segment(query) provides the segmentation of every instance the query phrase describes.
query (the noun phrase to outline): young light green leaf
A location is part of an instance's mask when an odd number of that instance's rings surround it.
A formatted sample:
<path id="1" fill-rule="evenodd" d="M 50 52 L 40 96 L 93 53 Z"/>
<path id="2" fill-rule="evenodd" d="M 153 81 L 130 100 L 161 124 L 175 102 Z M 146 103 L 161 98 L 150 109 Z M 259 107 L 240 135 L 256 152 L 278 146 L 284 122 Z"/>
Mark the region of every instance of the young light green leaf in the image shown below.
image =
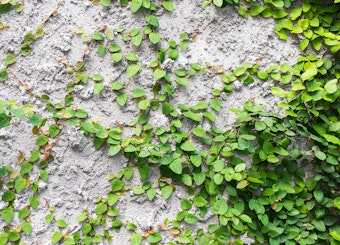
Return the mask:
<path id="1" fill-rule="evenodd" d="M 101 5 L 107 7 L 109 7 L 111 2 L 111 0 L 100 0 Z"/>
<path id="2" fill-rule="evenodd" d="M 148 242 L 153 244 L 156 243 L 160 242 L 162 240 L 162 236 L 157 232 L 155 232 L 151 234 L 147 237 L 147 240 Z"/>
<path id="3" fill-rule="evenodd" d="M 185 151 L 189 152 L 191 151 L 195 151 L 196 149 L 194 143 L 192 143 L 192 142 L 188 140 L 186 141 L 185 142 L 181 144 L 180 148 Z"/>
<path id="4" fill-rule="evenodd" d="M 146 15 L 146 20 L 150 25 L 155 27 L 159 27 L 159 22 L 157 17 L 153 15 L 148 15 L 147 17 Z"/>
<path id="5" fill-rule="evenodd" d="M 126 76 L 129 78 L 133 77 L 135 75 L 139 72 L 140 68 L 140 66 L 135 64 L 130 64 L 127 69 L 126 72 Z"/>
<path id="6" fill-rule="evenodd" d="M 25 181 L 27 180 L 21 177 L 18 177 L 15 181 L 15 188 L 17 192 L 18 193 L 22 191 L 26 186 L 27 181 Z"/>
<path id="7" fill-rule="evenodd" d="M 11 222 L 14 215 L 14 211 L 12 207 L 4 207 L 1 211 L 1 216 L 6 223 L 9 224 Z"/>
<path id="8" fill-rule="evenodd" d="M 173 11 L 174 7 L 173 3 L 170 1 L 163 1 L 162 4 L 163 7 L 167 10 L 171 12 Z"/>
<path id="9" fill-rule="evenodd" d="M 211 108 L 215 110 L 216 111 L 220 111 L 222 107 L 221 101 L 219 99 L 215 98 L 210 100 L 210 104 Z"/>
<path id="10" fill-rule="evenodd" d="M 152 32 L 148 34 L 148 36 L 151 43 L 156 44 L 160 41 L 161 37 L 160 34 Z"/>
<path id="11" fill-rule="evenodd" d="M 118 95 L 117 95 L 116 99 L 117 103 L 121 106 L 124 106 L 126 104 L 127 100 L 127 95 L 126 93 L 122 93 Z"/>
<path id="12" fill-rule="evenodd" d="M 163 198 L 168 199 L 171 195 L 173 191 L 173 189 L 171 185 L 167 185 L 161 188 L 161 193 L 163 197 Z"/>
<path id="13" fill-rule="evenodd" d="M 101 83 L 96 83 L 94 86 L 93 92 L 95 96 L 96 95 L 102 92 L 105 87 L 105 84 Z"/>
<path id="14" fill-rule="evenodd" d="M 158 69 L 155 70 L 153 76 L 154 74 L 154 79 L 157 80 L 161 79 L 162 78 L 166 75 L 166 72 L 162 70 Z"/>
<path id="15" fill-rule="evenodd" d="M 194 224 L 198 222 L 199 221 L 198 217 L 193 214 L 188 213 L 188 214 L 185 215 L 184 221 L 188 224 Z"/>
<path id="16" fill-rule="evenodd" d="M 172 171 L 177 174 L 182 174 L 182 162 L 179 160 L 177 159 L 171 163 L 170 164 L 169 166 Z"/>
<path id="17" fill-rule="evenodd" d="M 65 228 L 67 225 L 66 221 L 63 219 L 59 219 L 56 221 L 56 225 L 61 228 Z"/>
<path id="18" fill-rule="evenodd" d="M 4 62 L 5 66 L 8 66 L 16 62 L 16 56 L 12 54 L 8 54 L 6 57 Z"/>
<path id="19" fill-rule="evenodd" d="M 147 92 L 143 89 L 137 88 L 133 90 L 132 95 L 133 98 L 138 98 L 143 97 L 146 93 Z"/>
<path id="20" fill-rule="evenodd" d="M 57 231 L 53 233 L 51 242 L 52 244 L 56 244 L 59 243 L 59 242 L 62 238 L 63 236 L 61 232 L 59 231 Z"/>
<path id="21" fill-rule="evenodd" d="M 36 140 L 36 145 L 39 146 L 43 146 L 47 144 L 49 140 L 49 138 L 47 136 L 43 135 L 39 135 Z"/>
<path id="22" fill-rule="evenodd" d="M 132 0 L 130 4 L 130 8 L 133 13 L 137 12 L 142 6 L 143 1 L 141 0 Z"/>
<path id="23" fill-rule="evenodd" d="M 22 223 L 21 227 L 23 231 L 26 235 L 30 235 L 32 231 L 33 228 L 32 227 L 31 223 L 26 221 Z"/>
<path id="24" fill-rule="evenodd" d="M 130 238 L 131 245 L 140 245 L 142 242 L 143 238 L 141 234 L 139 233 L 134 233 L 136 234 L 132 234 Z"/>

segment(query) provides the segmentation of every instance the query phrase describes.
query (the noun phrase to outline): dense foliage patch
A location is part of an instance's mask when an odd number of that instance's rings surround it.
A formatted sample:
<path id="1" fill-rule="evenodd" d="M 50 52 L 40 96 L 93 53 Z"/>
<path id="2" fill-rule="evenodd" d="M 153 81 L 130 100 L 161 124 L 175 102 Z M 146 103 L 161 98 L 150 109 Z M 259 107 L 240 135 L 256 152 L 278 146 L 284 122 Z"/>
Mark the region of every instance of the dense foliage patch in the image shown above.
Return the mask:
<path id="1" fill-rule="evenodd" d="M 57 228 L 51 239 L 51 244 L 91 244 L 112 240 L 111 230 L 126 229 L 131 232 L 130 244 L 141 244 L 143 240 L 155 245 L 163 240 L 162 234 L 169 232 L 174 235 L 174 241 L 167 244 L 243 244 L 239 237 L 244 234 L 254 239 L 254 244 L 340 244 L 339 210 L 340 206 L 339 188 L 340 134 L 340 92 L 339 88 L 340 68 L 338 57 L 340 46 L 339 2 L 305 1 L 301 6 L 288 0 L 264 1 L 264 5 L 257 5 L 255 1 L 246 1 L 242 6 L 238 1 L 220 0 L 204 1 L 203 7 L 210 3 L 220 7 L 237 4 L 239 14 L 246 18 L 250 15 L 277 18 L 275 31 L 282 40 L 296 35 L 302 51 L 307 51 L 310 44 L 317 53 L 300 57 L 295 65 L 276 64 L 267 69 L 261 69 L 258 64 L 247 63 L 234 69 L 229 75 L 221 68 L 195 63 L 185 68 L 179 67 L 170 71 L 163 69 L 162 65 L 166 59 L 176 60 L 190 45 L 191 37 L 186 33 L 180 34 L 178 42 L 169 40 L 166 47 L 160 46 L 162 38 L 157 32 L 159 20 L 152 12 L 161 7 L 170 12 L 175 8 L 171 1 L 163 1 L 160 7 L 148 0 L 119 1 L 122 7 L 129 6 L 133 13 L 145 9 L 145 25 L 127 30 L 121 27 L 101 29 L 92 34 L 86 34 L 80 29 L 77 33 L 83 41 L 94 45 L 99 56 L 110 56 L 115 66 L 124 67 L 126 77 L 133 81 L 143 69 L 153 72 L 153 83 L 149 91 L 138 87 L 130 93 L 126 90 L 127 84 L 117 81 L 108 86 L 102 74 L 86 74 L 86 67 L 90 65 L 84 59 L 65 69 L 74 78 L 67 85 L 64 102 L 52 103 L 47 94 L 35 95 L 44 103 L 51 117 L 43 118 L 29 105 L 20 106 L 16 101 L 0 101 L 0 128 L 8 127 L 14 117 L 32 124 L 32 131 L 36 138 L 36 147 L 27 159 L 21 154 L 18 159 L 19 168 L 0 166 L 0 187 L 2 191 L 2 201 L 8 205 L 1 210 L 1 216 L 6 225 L 0 235 L 0 245 L 10 242 L 21 244 L 21 236 L 31 234 L 30 214 L 39 206 L 39 181 L 48 182 L 48 165 L 53 163 L 53 148 L 66 123 L 80 130 L 93 140 L 94 147 L 98 150 L 107 145 L 111 157 L 122 153 L 128 160 L 128 165 L 120 172 L 110 176 L 111 188 L 109 194 L 96 198 L 96 209 L 84 211 L 76 219 L 82 226 L 81 231 L 69 235 L 66 220 L 54 218 L 52 206 L 45 218 L 46 224 L 54 224 Z M 137 195 L 146 195 L 150 201 L 160 198 L 168 199 L 179 185 L 186 187 L 189 195 L 181 200 L 181 211 L 175 216 L 165 220 L 163 229 L 154 228 L 143 234 L 137 232 L 137 226 L 131 222 L 125 223 L 120 219 L 120 212 L 116 205 L 128 190 Z M 246 101 L 242 109 L 230 108 L 238 116 L 232 129 L 215 128 L 216 115 L 224 106 L 219 97 L 233 93 L 233 82 L 238 80 L 247 85 L 259 80 L 272 83 L 271 93 L 283 99 L 278 106 L 285 111 L 285 116 L 266 112 L 265 106 Z M 76 88 L 79 84 L 86 86 L 91 79 L 94 83 L 93 94 L 100 96 L 105 90 L 113 93 L 119 106 L 124 107 L 128 101 L 133 101 L 139 116 L 128 125 L 113 125 L 107 128 L 90 118 L 90 113 L 75 104 Z M 208 101 L 199 101 L 196 105 L 174 104 L 172 100 L 180 86 L 188 86 L 194 76 L 205 76 L 208 72 L 221 77 L 223 89 L 214 88 Z M 0 82 L 6 82 L 13 73 L 8 67 L 15 63 L 18 55 L 30 55 L 30 49 L 35 39 L 44 37 L 44 30 L 40 28 L 34 33 L 27 33 L 23 39 L 23 45 L 19 54 L 8 54 L 4 61 L 4 68 L 0 69 Z M 124 53 L 124 44 L 131 43 L 136 47 L 140 46 L 145 41 L 155 46 L 154 60 L 146 67 L 141 65 L 139 56 L 135 53 Z M 170 125 L 156 128 L 148 122 L 152 111 L 160 111 L 169 119 Z M 211 223 L 206 230 L 202 229 L 192 230 L 190 225 L 199 223 L 209 211 L 216 216 L 216 224 Z M 14 202 L 22 192 L 31 193 L 26 205 L 18 209 L 14 208 Z M 159 168 L 161 175 L 156 184 L 148 180 L 150 168 Z M 16 1 L 3 1 L 0 6 L 3 14 L 16 5 Z M 318 58 L 317 51 L 328 48 L 333 55 L 328 59 Z M 143 183 L 139 186 L 129 186 L 130 180 L 138 172 Z M 111 0 L 91 1 L 111 8 Z M 127 136 L 123 133 L 126 127 L 133 128 L 133 134 Z M 202 123 L 209 123 L 212 129 L 206 130 Z M 35 170 L 39 173 L 35 179 L 30 178 Z M 302 138 L 305 146 L 295 143 Z M 184 123 L 190 123 L 191 128 L 183 127 Z M 115 42 L 118 35 L 123 44 Z"/>

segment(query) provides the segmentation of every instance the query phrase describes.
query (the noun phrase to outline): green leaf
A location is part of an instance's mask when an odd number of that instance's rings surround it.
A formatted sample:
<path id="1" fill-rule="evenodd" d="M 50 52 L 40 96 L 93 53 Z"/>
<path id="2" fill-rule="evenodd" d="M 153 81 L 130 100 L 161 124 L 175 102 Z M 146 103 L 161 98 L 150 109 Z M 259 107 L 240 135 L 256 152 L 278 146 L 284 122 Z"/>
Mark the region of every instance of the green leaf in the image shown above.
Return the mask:
<path id="1" fill-rule="evenodd" d="M 171 195 L 173 191 L 173 189 L 171 185 L 167 185 L 161 188 L 161 193 L 163 197 L 163 198 L 168 199 Z"/>
<path id="2" fill-rule="evenodd" d="M 151 43 L 156 44 L 160 41 L 161 37 L 160 34 L 152 32 L 148 34 L 148 36 Z"/>
<path id="3" fill-rule="evenodd" d="M 324 87 L 327 93 L 332 94 L 338 91 L 337 84 L 337 79 L 333 79 L 329 81 L 325 84 L 325 86 Z"/>
<path id="4" fill-rule="evenodd" d="M 327 157 L 325 153 L 321 151 L 316 148 L 313 149 L 315 155 L 318 159 L 323 161 L 326 160 Z"/>
<path id="5" fill-rule="evenodd" d="M 107 205 L 103 203 L 100 203 L 96 206 L 95 210 L 96 214 L 100 215 L 105 213 L 107 210 Z"/>
<path id="6" fill-rule="evenodd" d="M 335 231 L 331 231 L 329 234 L 337 241 L 340 241 L 340 232 L 337 231 L 337 230 L 333 230 Z M 340 0 L 339 1 L 340 3 Z"/>
<path id="7" fill-rule="evenodd" d="M 167 10 L 171 12 L 173 11 L 174 7 L 173 3 L 170 1 L 163 1 L 162 4 L 163 7 Z"/>
<path id="8" fill-rule="evenodd" d="M 175 81 L 179 84 L 183 86 L 187 86 L 189 83 L 187 78 L 183 77 L 177 77 Z"/>
<path id="9" fill-rule="evenodd" d="M 313 194 L 315 198 L 317 201 L 317 202 L 321 203 L 324 197 L 324 193 L 322 191 L 318 190 L 314 190 Z"/>
<path id="10" fill-rule="evenodd" d="M 35 126 L 40 127 L 43 121 L 43 120 L 41 116 L 36 114 L 34 114 L 29 118 L 28 122 L 34 125 Z"/>
<path id="11" fill-rule="evenodd" d="M 121 228 L 123 224 L 121 220 L 119 219 L 117 219 L 113 221 L 111 227 L 115 229 L 120 229 Z"/>
<path id="12" fill-rule="evenodd" d="M 92 36 L 93 40 L 99 41 L 103 41 L 104 39 L 103 35 L 102 34 L 98 32 L 94 32 Z"/>
<path id="13" fill-rule="evenodd" d="M 12 54 L 8 54 L 5 59 L 4 63 L 6 67 L 16 62 L 16 56 Z"/>
<path id="14" fill-rule="evenodd" d="M 249 215 L 244 214 L 243 213 L 240 217 L 241 220 L 247 223 L 252 223 L 252 221 L 251 217 L 247 216 Z"/>
<path id="15" fill-rule="evenodd" d="M 39 200 L 38 197 L 34 196 L 32 196 L 29 198 L 29 202 L 30 206 L 34 209 L 38 209 L 37 208 L 39 204 Z"/>
<path id="16" fill-rule="evenodd" d="M 49 140 L 49 138 L 47 136 L 43 135 L 39 135 L 36 140 L 36 145 L 39 146 L 43 146 L 47 144 Z"/>
<path id="17" fill-rule="evenodd" d="M 14 200 L 16 196 L 16 194 L 10 190 L 6 190 L 3 194 L 2 196 L 2 200 L 5 202 L 10 202 Z"/>
<path id="18" fill-rule="evenodd" d="M 53 233 L 51 241 L 52 244 L 56 244 L 59 243 L 59 242 L 62 238 L 63 236 L 61 232 L 59 231 L 57 231 Z"/>
<path id="19" fill-rule="evenodd" d="M 188 210 L 192 208 L 192 203 L 186 198 L 185 198 L 181 200 L 180 204 L 182 209 L 184 210 Z"/>
<path id="20" fill-rule="evenodd" d="M 136 234 L 132 234 L 130 238 L 131 245 L 140 245 L 142 242 L 143 238 L 141 234 L 139 233 L 134 233 Z"/>
<path id="21" fill-rule="evenodd" d="M 199 155 L 190 155 L 190 160 L 195 167 L 200 167 L 202 163 L 202 157 Z"/>
<path id="22" fill-rule="evenodd" d="M 195 196 L 193 202 L 194 200 L 194 205 L 199 208 L 202 207 L 208 206 L 206 205 L 208 204 L 207 200 L 200 196 Z"/>
<path id="23" fill-rule="evenodd" d="M 3 14 L 7 13 L 8 12 L 12 9 L 12 5 L 9 3 L 5 4 L 1 3 L 0 6 L 0 15 Z"/>
<path id="24" fill-rule="evenodd" d="M 192 133 L 196 136 L 201 138 L 205 138 L 206 137 L 206 133 L 204 129 L 200 126 L 196 126 L 198 127 L 193 128 Z"/>
<path id="25" fill-rule="evenodd" d="M 137 88 L 133 90 L 132 95 L 133 98 L 138 98 L 143 97 L 146 93 L 146 91 L 142 89 L 138 88 Z"/>
<path id="26" fill-rule="evenodd" d="M 100 74 L 95 74 L 92 76 L 92 80 L 99 82 L 100 81 L 104 80 L 104 77 Z"/>
<path id="27" fill-rule="evenodd" d="M 138 55 L 137 55 L 133 53 L 128 53 L 130 54 L 127 54 L 125 58 L 126 58 L 126 60 L 134 62 L 137 62 L 139 59 Z"/>
<path id="28" fill-rule="evenodd" d="M 188 213 L 188 214 L 185 215 L 184 221 L 188 224 L 194 224 L 198 222 L 199 221 L 198 217 L 193 214 Z"/>
<path id="29" fill-rule="evenodd" d="M 227 202 L 223 199 L 218 199 L 220 200 L 216 201 L 214 205 L 213 204 L 212 212 L 217 215 L 224 215 L 228 210 L 228 206 Z"/>
<path id="30" fill-rule="evenodd" d="M 183 112 L 183 115 L 188 118 L 192 120 L 197 122 L 201 122 L 202 120 L 202 118 L 200 114 L 192 112 L 193 111 L 185 111 L 187 112 Z"/>
<path id="31" fill-rule="evenodd" d="M 247 18 L 248 18 L 249 14 L 249 11 L 247 7 L 245 6 L 241 6 L 238 8 L 238 12 L 242 17 Z"/>
<path id="32" fill-rule="evenodd" d="M 112 187 L 111 187 L 113 192 L 120 191 L 124 186 L 124 182 L 119 179 L 115 179 L 112 183 Z"/>
<path id="33" fill-rule="evenodd" d="M 240 66 L 240 67 L 235 68 L 234 72 L 235 76 L 240 76 L 242 75 L 247 71 L 248 67 L 244 66 Z"/>
<path id="34" fill-rule="evenodd" d="M 142 5 L 142 0 L 132 0 L 130 4 L 130 8 L 133 13 L 137 12 L 141 7 Z"/>
<path id="35" fill-rule="evenodd" d="M 113 53 L 117 52 L 121 50 L 121 46 L 120 46 L 117 44 L 111 44 L 109 47 L 109 51 Z"/>
<path id="36" fill-rule="evenodd" d="M 143 37 L 140 33 L 135 36 L 132 36 L 131 40 L 134 46 L 138 46 L 136 47 L 140 46 L 140 45 L 142 41 Z"/>
<path id="37" fill-rule="evenodd" d="M 101 93 L 105 86 L 103 83 L 96 83 L 94 86 L 93 93 L 96 95 L 100 93 Z"/>
<path id="38" fill-rule="evenodd" d="M 126 93 L 122 93 L 118 95 L 117 95 L 116 99 L 117 103 L 121 106 L 124 106 L 126 104 L 127 100 L 127 95 Z"/>
<path id="39" fill-rule="evenodd" d="M 147 241 L 150 243 L 157 243 L 161 241 L 162 240 L 162 236 L 157 232 L 155 232 L 151 234 L 147 237 Z"/>
<path id="40" fill-rule="evenodd" d="M 113 156 L 119 153 L 121 149 L 121 146 L 119 145 L 113 145 L 111 146 L 110 147 L 109 152 L 110 156 Z"/>
<path id="41" fill-rule="evenodd" d="M 19 219 L 23 219 L 27 218 L 30 214 L 31 212 L 29 207 L 25 207 L 20 210 L 18 215 Z"/>
<path id="42" fill-rule="evenodd" d="M 192 142 L 188 140 L 186 141 L 185 142 L 181 144 L 180 148 L 185 151 L 189 152 L 191 151 L 195 151 L 196 149 L 194 143 L 192 143 Z"/>
<path id="43" fill-rule="evenodd" d="M 30 222 L 25 221 L 25 222 L 22 223 L 21 227 L 23 231 L 26 235 L 30 235 L 32 231 L 32 226 Z"/>
<path id="44" fill-rule="evenodd" d="M 140 66 L 135 64 L 130 64 L 127 69 L 126 72 L 126 76 L 129 78 L 133 77 L 135 75 L 139 72 L 140 68 Z"/>
<path id="45" fill-rule="evenodd" d="M 16 231 L 10 231 L 8 234 L 8 240 L 12 242 L 14 242 L 19 241 L 21 237 L 19 233 Z"/>
<path id="46" fill-rule="evenodd" d="M 111 89 L 117 91 L 125 87 L 124 86 L 121 82 L 114 82 L 111 87 Z"/>
<path id="47" fill-rule="evenodd" d="M 156 189 L 152 188 L 151 188 L 147 190 L 147 196 L 150 201 L 152 201 L 154 198 L 157 192 L 156 193 Z"/>
<path id="48" fill-rule="evenodd" d="M 59 135 L 60 131 L 60 127 L 56 124 L 51 124 L 49 127 L 49 133 L 50 137 L 54 138 L 55 137 L 58 135 Z"/>
<path id="49" fill-rule="evenodd" d="M 113 59 L 116 63 L 117 62 L 121 61 L 123 56 L 122 53 L 115 53 L 111 55 L 112 61 Z"/>
<path id="50" fill-rule="evenodd" d="M 140 186 L 134 186 L 132 189 L 132 190 L 135 195 L 139 195 L 145 193 L 145 190 Z"/>
<path id="51" fill-rule="evenodd" d="M 106 50 L 105 46 L 102 45 L 98 45 L 97 50 L 98 53 L 101 57 L 105 56 L 106 52 Z"/>
<path id="52" fill-rule="evenodd" d="M 295 8 L 291 10 L 290 15 L 290 19 L 292 20 L 296 20 L 302 13 L 302 9 L 300 6 L 299 8 Z"/>
<path id="53" fill-rule="evenodd" d="M 192 179 L 190 175 L 188 174 L 183 174 L 182 177 L 182 183 L 187 186 L 192 186 Z"/>
<path id="54" fill-rule="evenodd" d="M 157 17 L 153 15 L 148 15 L 147 17 L 146 15 L 146 20 L 150 25 L 155 27 L 159 27 L 159 22 Z"/>
<path id="55" fill-rule="evenodd" d="M 161 79 L 162 78 L 166 75 L 166 72 L 162 70 L 158 69 L 155 70 L 153 76 L 154 74 L 154 79 L 157 80 Z"/>
<path id="56" fill-rule="evenodd" d="M 267 161 L 271 163 L 275 163 L 279 162 L 280 159 L 276 156 L 271 154 L 272 155 L 268 155 L 267 160 Z"/>
<path id="57" fill-rule="evenodd" d="M 109 7 L 111 2 L 111 0 L 100 0 L 101 5 L 106 6 L 104 7 Z"/>
<path id="58" fill-rule="evenodd" d="M 236 188 L 239 189 L 243 189 L 249 185 L 249 184 L 248 180 L 242 180 L 237 184 Z"/>
<path id="59" fill-rule="evenodd" d="M 15 184 L 15 188 L 18 194 L 19 193 L 26 187 L 26 179 L 25 179 L 21 177 L 20 177 L 16 179 Z"/>
<path id="60" fill-rule="evenodd" d="M 11 222 L 14 215 L 14 211 L 12 207 L 6 207 L 1 210 L 1 215 L 4 221 L 8 224 Z"/>
<path id="61" fill-rule="evenodd" d="M 215 110 L 216 111 L 220 111 L 222 107 L 221 101 L 218 99 L 212 99 L 211 98 L 210 103 L 211 108 Z"/>
<path id="62" fill-rule="evenodd" d="M 215 117 L 211 112 L 207 111 L 206 110 L 203 114 L 203 116 L 207 118 L 209 121 L 214 123 L 215 121 L 216 123 L 216 118 Z"/>
<path id="63" fill-rule="evenodd" d="M 272 94 L 277 96 L 280 97 L 285 97 L 286 95 L 286 91 L 279 87 L 273 87 L 270 89 Z"/>
<path id="64" fill-rule="evenodd" d="M 85 212 L 81 214 L 77 217 L 76 221 L 77 219 L 77 222 L 81 223 L 81 222 L 85 221 L 88 217 L 88 213 L 86 212 Z"/>
<path id="65" fill-rule="evenodd" d="M 236 173 L 237 172 L 241 172 L 245 170 L 246 168 L 246 164 L 245 163 L 242 163 L 238 164 L 234 167 Z"/>
<path id="66" fill-rule="evenodd" d="M 52 214 L 47 214 L 45 217 L 45 222 L 46 224 L 50 224 L 53 220 L 54 218 Z"/>
<path id="67" fill-rule="evenodd" d="M 67 225 L 66 221 L 63 219 L 59 219 L 56 221 L 56 225 L 61 228 L 65 228 Z"/>
<path id="68" fill-rule="evenodd" d="M 32 164 L 28 163 L 23 163 L 21 166 L 20 173 L 22 174 L 26 174 L 30 172 L 33 168 Z"/>
<path id="69" fill-rule="evenodd" d="M 8 234 L 7 233 L 3 233 L 1 234 L 0 235 L 0 245 L 6 245 L 8 241 Z M 1 13 L 1 5 L 0 7 L 0 15 Z"/>
<path id="70" fill-rule="evenodd" d="M 304 81 L 308 80 L 316 75 L 317 75 L 318 72 L 316 67 L 312 67 L 314 68 L 307 69 L 301 76 L 302 81 Z"/>
<path id="71" fill-rule="evenodd" d="M 321 232 L 325 232 L 326 231 L 326 227 L 323 220 L 319 220 L 313 219 L 315 220 L 311 220 L 313 221 L 311 222 L 317 230 Z"/>
<path id="72" fill-rule="evenodd" d="M 182 174 L 182 161 L 179 159 L 177 159 L 171 163 L 170 164 L 169 166 L 172 171 L 177 174 Z"/>
<path id="73" fill-rule="evenodd" d="M 5 82 L 8 78 L 8 71 L 4 69 L 0 69 L 0 82 Z"/>
<path id="74" fill-rule="evenodd" d="M 217 6 L 218 7 L 222 7 L 223 3 L 223 0 L 213 0 L 213 4 Z"/>

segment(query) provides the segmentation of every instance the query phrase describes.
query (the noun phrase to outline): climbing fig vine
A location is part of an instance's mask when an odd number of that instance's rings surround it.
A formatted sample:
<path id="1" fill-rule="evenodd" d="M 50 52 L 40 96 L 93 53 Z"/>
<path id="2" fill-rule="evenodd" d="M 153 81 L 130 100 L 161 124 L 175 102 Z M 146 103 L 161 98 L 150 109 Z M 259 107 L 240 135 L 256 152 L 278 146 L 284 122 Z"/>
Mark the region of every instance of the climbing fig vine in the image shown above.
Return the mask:
<path id="1" fill-rule="evenodd" d="M 0 128 L 10 127 L 12 120 L 26 121 L 31 126 L 36 145 L 28 158 L 21 154 L 18 158 L 17 168 L 6 165 L 0 167 L 0 180 L 1 198 L 5 205 L 1 210 L 1 219 L 6 225 L 0 230 L 0 244 L 26 244 L 22 236 L 29 236 L 34 228 L 30 221 L 30 215 L 39 205 L 39 182 L 49 182 L 48 166 L 54 162 L 53 149 L 66 126 L 75 128 L 91 139 L 96 150 L 107 151 L 110 156 L 122 155 L 128 160 L 122 171 L 109 175 L 110 190 L 97 196 L 93 210 L 80 210 L 76 220 L 82 228 L 73 233 L 67 229 L 68 225 L 64 217 L 54 217 L 54 207 L 49 207 L 44 220 L 55 230 L 51 238 L 51 244 L 91 244 L 112 242 L 112 231 L 126 230 L 132 234 L 126 243 L 138 245 L 146 241 L 151 244 L 198 244 L 202 245 L 243 244 L 242 235 L 252 238 L 253 244 L 340 244 L 340 227 L 339 223 L 340 197 L 339 151 L 340 141 L 340 65 L 339 60 L 340 38 L 340 1 L 312 1 L 266 0 L 259 4 L 255 1 L 217 0 L 202 1 L 202 7 L 212 4 L 218 7 L 236 6 L 240 15 L 246 18 L 273 18 L 277 20 L 274 31 L 280 39 L 297 38 L 301 50 L 307 53 L 298 59 L 295 65 L 275 64 L 264 70 L 259 64 L 245 63 L 227 74 L 223 68 L 216 68 L 208 64 L 191 63 L 186 67 L 163 68 L 166 60 L 174 61 L 190 47 L 191 37 L 189 33 L 180 33 L 177 39 L 165 42 L 157 30 L 160 24 L 155 11 L 160 8 L 170 12 L 175 9 L 174 2 L 166 1 L 156 4 L 149 0 L 119 0 L 121 7 L 129 7 L 133 13 L 140 12 L 145 15 L 144 22 L 132 27 L 107 26 L 92 33 L 86 33 L 80 28 L 73 34 L 93 48 L 99 57 L 109 56 L 115 68 L 123 70 L 121 78 L 108 83 L 101 73 L 88 74 L 87 68 L 91 64 L 85 52 L 83 59 L 64 67 L 71 81 L 66 84 L 64 101 L 52 102 L 47 94 L 38 95 L 31 93 L 46 106 L 47 117 L 37 114 L 32 105 L 22 105 L 14 100 L 0 101 Z M 180 202 L 180 210 L 175 217 L 168 217 L 162 224 L 142 233 L 136 224 L 122 220 L 118 204 L 127 192 L 145 196 L 150 203 L 158 199 L 168 200 L 178 188 L 185 188 L 187 192 Z M 215 123 L 218 119 L 217 115 L 223 108 L 222 94 L 228 96 L 233 93 L 235 81 L 240 81 L 246 86 L 255 82 L 271 83 L 270 92 L 282 100 L 277 106 L 277 114 L 269 112 L 265 105 L 259 105 L 252 101 L 246 101 L 241 108 L 227 108 L 237 115 L 233 128 L 216 128 Z M 106 93 L 112 94 L 119 109 L 131 104 L 136 108 L 136 119 L 130 122 L 102 125 L 87 111 L 75 103 L 80 86 L 92 86 L 92 94 L 99 97 Z M 182 87 L 189 86 L 193 79 L 199 79 L 208 74 L 218 76 L 223 84 L 222 89 L 214 88 L 207 98 L 194 104 L 175 104 L 173 99 Z M 25 34 L 20 52 L 6 55 L 0 74 L 0 83 L 6 83 L 10 76 L 16 76 L 9 67 L 17 61 L 17 56 L 29 56 L 36 38 L 43 38 L 44 30 L 39 27 L 35 32 Z M 155 50 L 151 62 L 145 65 L 136 51 L 125 52 L 129 43 L 135 49 L 145 43 Z M 134 83 L 145 70 L 152 74 L 149 88 L 136 88 L 131 91 L 126 81 Z M 155 126 L 151 124 L 152 112 L 160 111 L 169 121 L 169 126 Z M 0 6 L 0 15 L 14 8 L 18 11 L 24 6 L 16 1 L 1 1 Z M 23 193 L 30 193 L 25 206 L 17 207 L 13 203 Z M 113 0 L 90 1 L 111 9 Z M 156 181 L 151 181 L 149 172 L 152 168 L 160 171 Z M 204 228 L 200 227 L 206 216 L 212 214 L 214 218 Z M 137 176 L 141 181 L 140 185 L 131 186 L 131 179 Z M 165 233 L 172 234 L 173 241 L 164 240 Z M 328 53 L 327 59 L 320 55 L 319 51 Z"/>

